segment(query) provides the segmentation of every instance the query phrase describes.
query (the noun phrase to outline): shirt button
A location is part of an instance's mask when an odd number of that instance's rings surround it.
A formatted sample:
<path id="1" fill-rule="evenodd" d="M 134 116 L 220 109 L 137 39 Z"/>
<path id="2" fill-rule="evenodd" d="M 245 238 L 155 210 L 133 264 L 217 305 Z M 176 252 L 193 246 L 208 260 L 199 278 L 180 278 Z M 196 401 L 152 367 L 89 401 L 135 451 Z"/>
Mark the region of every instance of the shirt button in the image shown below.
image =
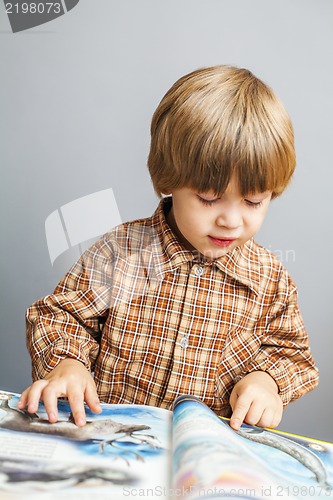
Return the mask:
<path id="1" fill-rule="evenodd" d="M 204 267 L 199 265 L 196 265 L 194 268 L 194 272 L 197 277 L 199 277 L 203 275 L 204 271 Z"/>
<path id="2" fill-rule="evenodd" d="M 186 349 L 187 348 L 189 344 L 188 339 L 185 335 L 180 341 L 180 344 L 183 349 Z"/>

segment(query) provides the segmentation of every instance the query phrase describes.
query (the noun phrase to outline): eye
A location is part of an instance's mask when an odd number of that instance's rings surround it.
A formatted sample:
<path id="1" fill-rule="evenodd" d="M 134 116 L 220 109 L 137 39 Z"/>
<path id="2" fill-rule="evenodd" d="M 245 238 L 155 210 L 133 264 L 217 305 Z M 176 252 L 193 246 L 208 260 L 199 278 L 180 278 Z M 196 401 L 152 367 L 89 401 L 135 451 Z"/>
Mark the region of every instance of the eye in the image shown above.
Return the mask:
<path id="1" fill-rule="evenodd" d="M 214 204 L 219 198 L 212 199 L 208 199 L 201 197 L 203 196 L 197 195 L 198 200 L 204 205 L 206 206 L 210 206 Z"/>
<path id="2" fill-rule="evenodd" d="M 261 201 L 256 202 L 249 200 L 245 200 L 245 203 L 249 206 L 253 208 L 258 208 L 262 206 L 263 202 Z"/>

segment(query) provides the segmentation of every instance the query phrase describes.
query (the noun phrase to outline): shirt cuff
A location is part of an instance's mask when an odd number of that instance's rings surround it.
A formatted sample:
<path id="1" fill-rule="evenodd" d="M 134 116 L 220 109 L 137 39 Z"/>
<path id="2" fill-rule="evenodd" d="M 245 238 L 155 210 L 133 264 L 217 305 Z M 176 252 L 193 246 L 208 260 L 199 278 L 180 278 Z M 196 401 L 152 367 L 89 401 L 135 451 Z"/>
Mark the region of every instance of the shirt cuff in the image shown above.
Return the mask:
<path id="1" fill-rule="evenodd" d="M 45 350 L 39 354 L 38 358 L 33 360 L 34 371 L 33 376 L 34 380 L 43 378 L 57 366 L 63 359 L 70 358 L 74 359 L 83 363 L 88 370 L 92 371 L 94 360 L 96 359 L 98 352 L 98 346 L 91 346 L 83 345 L 71 339 L 63 339 L 52 344 Z"/>

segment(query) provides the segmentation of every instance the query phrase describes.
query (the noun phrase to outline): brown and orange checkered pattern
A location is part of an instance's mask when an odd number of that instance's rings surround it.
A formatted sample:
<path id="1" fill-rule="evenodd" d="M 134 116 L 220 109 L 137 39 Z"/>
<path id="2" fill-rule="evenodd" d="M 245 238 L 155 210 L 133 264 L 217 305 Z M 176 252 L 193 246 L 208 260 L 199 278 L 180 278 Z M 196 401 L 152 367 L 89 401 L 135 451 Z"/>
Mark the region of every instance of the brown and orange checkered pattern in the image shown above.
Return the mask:
<path id="1" fill-rule="evenodd" d="M 113 403 L 133 403 L 169 407 L 178 394 L 195 394 L 220 415 L 229 415 L 229 397 L 234 384 L 245 374 L 255 370 L 267 371 L 277 382 L 284 405 L 316 387 L 318 381 L 318 373 L 309 349 L 308 339 L 297 303 L 297 290 L 287 272 L 273 255 L 252 240 L 216 261 L 201 261 L 200 256 L 185 249 L 178 241 L 165 221 L 165 212 L 171 204 L 170 199 L 164 199 L 152 217 L 123 224 L 108 233 L 84 253 L 55 289 L 54 293 L 34 303 L 27 311 L 27 343 L 32 358 L 34 379 L 42 378 L 65 357 L 77 358 L 93 371 L 101 401 Z"/>

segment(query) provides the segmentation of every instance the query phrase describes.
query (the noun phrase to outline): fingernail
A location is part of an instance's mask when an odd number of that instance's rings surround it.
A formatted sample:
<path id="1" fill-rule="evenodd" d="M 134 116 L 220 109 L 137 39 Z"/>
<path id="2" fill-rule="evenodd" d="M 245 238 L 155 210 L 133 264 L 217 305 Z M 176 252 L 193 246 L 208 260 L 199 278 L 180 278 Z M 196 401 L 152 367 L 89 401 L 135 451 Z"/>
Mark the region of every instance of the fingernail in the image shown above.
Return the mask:
<path id="1" fill-rule="evenodd" d="M 76 421 L 76 425 L 80 427 L 85 425 L 85 421 L 84 419 L 80 417 L 80 419 L 79 417 Z"/>
<path id="2" fill-rule="evenodd" d="M 231 420 L 230 422 L 230 426 L 235 430 L 239 430 L 240 426 L 240 423 L 238 419 L 234 419 L 236 420 Z"/>
<path id="3" fill-rule="evenodd" d="M 49 421 L 55 421 L 56 419 L 56 417 L 54 413 L 49 413 Z"/>

